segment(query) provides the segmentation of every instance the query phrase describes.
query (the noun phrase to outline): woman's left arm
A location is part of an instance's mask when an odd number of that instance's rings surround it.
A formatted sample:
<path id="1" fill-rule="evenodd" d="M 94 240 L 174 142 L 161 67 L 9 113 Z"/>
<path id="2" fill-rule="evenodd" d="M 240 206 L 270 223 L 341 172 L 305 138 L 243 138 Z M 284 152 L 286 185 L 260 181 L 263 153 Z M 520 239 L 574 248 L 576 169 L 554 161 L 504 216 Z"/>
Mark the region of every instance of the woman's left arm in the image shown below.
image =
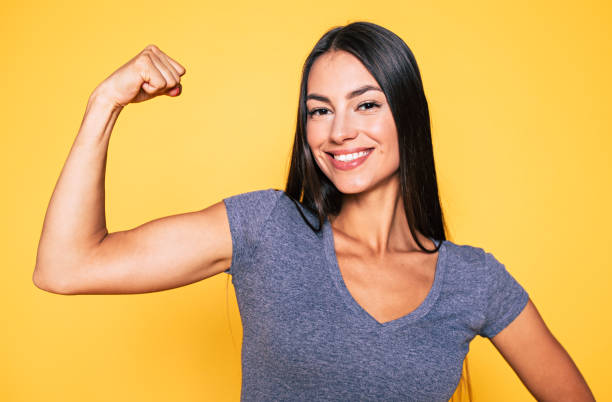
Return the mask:
<path id="1" fill-rule="evenodd" d="M 525 386 L 538 401 L 595 401 L 594 397 L 585 380 L 569 355 L 548 329 L 533 303 L 530 299 L 522 312 L 505 328 L 490 340 L 517 374 Z"/>

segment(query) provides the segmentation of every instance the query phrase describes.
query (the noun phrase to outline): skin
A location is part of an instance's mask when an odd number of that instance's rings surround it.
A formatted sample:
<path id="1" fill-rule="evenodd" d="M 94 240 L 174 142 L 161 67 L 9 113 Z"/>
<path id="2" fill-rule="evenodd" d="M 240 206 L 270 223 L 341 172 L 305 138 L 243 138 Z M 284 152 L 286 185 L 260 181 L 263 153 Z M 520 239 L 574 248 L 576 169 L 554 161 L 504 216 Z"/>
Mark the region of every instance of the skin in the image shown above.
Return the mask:
<path id="1" fill-rule="evenodd" d="M 109 233 L 106 226 L 104 191 L 106 159 L 112 129 L 121 111 L 129 104 L 147 101 L 161 95 L 179 96 L 185 68 L 154 45 L 149 45 L 98 85 L 90 95 L 82 122 L 49 202 L 38 247 L 33 283 L 42 290 L 59 294 L 124 294 L 153 292 L 175 288 L 199 281 L 222 272 L 231 265 L 232 241 L 224 203 L 220 202 L 201 210 L 159 218 L 128 230 Z M 358 60 L 349 55 L 339 52 L 322 55 L 314 64 L 308 82 L 309 93 L 316 93 L 328 99 L 324 102 L 312 99 L 308 101 L 309 110 L 317 105 L 330 111 L 317 113 L 307 122 L 308 141 L 322 170 L 345 195 L 341 214 L 331 218 L 339 262 L 344 280 L 358 303 L 381 323 L 412 312 L 422 301 L 432 285 L 437 255 L 420 252 L 408 230 L 398 188 L 397 168 L 399 160 L 395 127 L 384 96 L 380 91 L 372 90 L 350 99 L 346 98 L 349 93 L 367 84 L 378 85 Z M 550 333 L 530 300 L 522 314 L 491 340 L 535 397 L 541 400 L 592 401 L 592 396 L 584 380 L 568 355 Z M 340 172 L 324 159 L 326 150 L 348 148 L 350 144 L 372 148 L 372 153 L 358 169 Z M 418 234 L 422 244 L 429 248 L 434 246 L 430 240 Z M 364 104 L 367 99 L 381 105 Z"/>
<path id="2" fill-rule="evenodd" d="M 354 91 L 365 86 L 379 87 L 374 78 L 358 59 L 346 52 L 337 51 L 324 54 L 315 61 L 308 79 L 308 95 L 315 94 L 307 103 L 309 117 L 307 125 L 307 140 L 318 166 L 344 195 L 341 212 L 331 220 L 339 266 L 347 287 L 357 302 L 379 322 L 387 322 L 409 313 L 421 304 L 432 286 L 438 254 L 430 254 L 420 251 L 410 233 L 402 205 L 398 176 L 399 160 L 397 133 L 389 107 L 381 90 L 371 90 L 351 98 L 346 98 Z M 513 322 L 490 340 L 516 373 L 533 396 L 539 401 L 593 401 L 594 397 L 574 362 L 548 329 L 533 303 L 530 299 L 526 306 Z M 372 147 L 371 153 L 364 163 L 351 170 L 336 170 L 327 155 L 330 150 L 351 149 L 358 147 Z M 430 250 L 434 244 L 421 234 L 416 233 L 422 244 Z"/>
<path id="3" fill-rule="evenodd" d="M 386 322 L 400 317 L 415 309 L 425 298 L 433 282 L 438 253 L 430 254 L 419 251 L 408 229 L 399 190 L 399 152 L 396 127 L 386 97 L 373 77 L 355 57 L 345 52 L 331 52 L 320 56 L 313 65 L 308 80 L 308 101 L 307 140 L 319 167 L 344 195 L 341 213 L 331 219 L 339 267 L 347 287 L 357 302 L 379 322 Z M 335 169 L 327 153 L 364 147 L 370 148 L 371 152 L 364 163 L 351 170 Z M 347 99 L 347 94 L 362 87 L 377 87 Z M 419 240 L 428 248 L 434 248 L 434 242 L 421 235 Z"/>
<path id="4" fill-rule="evenodd" d="M 90 96 L 81 125 L 55 187 L 48 206 L 39 243 L 33 281 L 36 286 L 47 291 L 60 294 L 125 294 L 154 292 L 180 287 L 212 276 L 225 270 L 231 263 L 232 242 L 224 204 L 220 202 L 202 210 L 160 218 L 128 230 L 109 233 L 106 226 L 104 192 L 106 158 L 112 129 L 121 111 L 131 103 L 148 101 L 160 95 L 177 96 L 181 93 L 180 79 L 186 72 L 185 68 L 154 45 L 149 45 L 98 85 Z"/>

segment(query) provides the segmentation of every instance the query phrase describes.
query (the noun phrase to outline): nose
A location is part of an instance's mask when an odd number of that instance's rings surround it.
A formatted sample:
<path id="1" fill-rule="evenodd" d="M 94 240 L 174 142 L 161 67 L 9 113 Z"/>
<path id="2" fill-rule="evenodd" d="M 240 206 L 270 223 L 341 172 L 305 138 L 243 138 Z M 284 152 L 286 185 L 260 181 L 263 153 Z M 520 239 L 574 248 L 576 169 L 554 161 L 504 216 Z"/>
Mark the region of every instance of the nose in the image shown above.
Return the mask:
<path id="1" fill-rule="evenodd" d="M 344 114 L 336 114 L 331 127 L 330 140 L 338 144 L 341 144 L 349 140 L 354 139 L 357 135 L 357 131 L 351 121 L 350 116 Z"/>

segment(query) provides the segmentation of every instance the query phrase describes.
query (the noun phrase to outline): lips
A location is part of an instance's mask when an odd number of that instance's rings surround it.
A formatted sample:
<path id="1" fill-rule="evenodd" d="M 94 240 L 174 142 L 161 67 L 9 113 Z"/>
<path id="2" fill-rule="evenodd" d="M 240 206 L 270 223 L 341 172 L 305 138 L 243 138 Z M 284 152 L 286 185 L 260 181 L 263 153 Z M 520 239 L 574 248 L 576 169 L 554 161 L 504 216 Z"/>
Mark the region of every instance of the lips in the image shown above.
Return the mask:
<path id="1" fill-rule="evenodd" d="M 362 148 L 359 148 L 336 150 L 325 152 L 328 158 L 334 167 L 340 170 L 351 170 L 363 164 L 372 152 L 373 148 L 360 147 Z"/>

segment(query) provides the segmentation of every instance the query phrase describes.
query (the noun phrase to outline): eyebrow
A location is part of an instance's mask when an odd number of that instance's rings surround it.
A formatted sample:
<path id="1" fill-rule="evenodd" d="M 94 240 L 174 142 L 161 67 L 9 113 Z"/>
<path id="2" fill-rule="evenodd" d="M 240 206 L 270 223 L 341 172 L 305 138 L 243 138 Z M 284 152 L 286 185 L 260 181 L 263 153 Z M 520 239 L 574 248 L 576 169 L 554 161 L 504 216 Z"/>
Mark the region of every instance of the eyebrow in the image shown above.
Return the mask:
<path id="1" fill-rule="evenodd" d="M 347 100 L 358 96 L 370 90 L 374 90 L 382 92 L 382 90 L 378 87 L 370 85 L 365 85 L 350 92 L 346 97 Z M 306 100 L 312 99 L 317 100 L 324 102 L 331 103 L 328 97 L 314 93 L 312 93 L 307 95 Z"/>

